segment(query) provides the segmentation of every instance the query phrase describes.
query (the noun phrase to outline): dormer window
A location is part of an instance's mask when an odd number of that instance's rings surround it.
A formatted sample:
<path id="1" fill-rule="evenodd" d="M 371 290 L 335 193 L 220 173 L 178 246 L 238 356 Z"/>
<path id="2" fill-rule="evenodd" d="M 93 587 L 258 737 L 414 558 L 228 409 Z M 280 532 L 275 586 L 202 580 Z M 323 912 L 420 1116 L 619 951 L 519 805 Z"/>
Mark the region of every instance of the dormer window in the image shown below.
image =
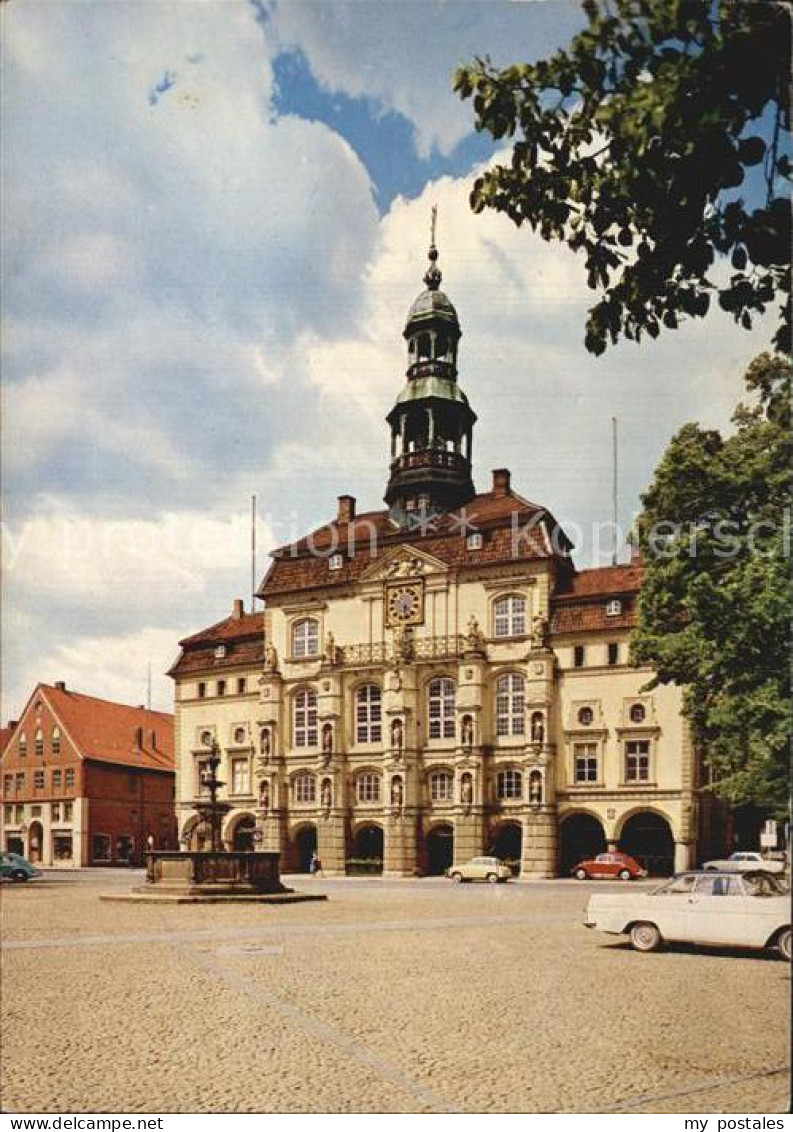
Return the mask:
<path id="1" fill-rule="evenodd" d="M 227 651 L 226 646 L 222 644 L 216 646 L 214 651 L 214 655 L 216 659 L 220 659 L 225 658 Z"/>
<path id="2" fill-rule="evenodd" d="M 329 569 L 333 571 L 341 570 L 343 566 L 343 556 L 340 554 L 333 554 L 329 559 Z"/>
<path id="3" fill-rule="evenodd" d="M 619 616 L 622 612 L 622 602 L 618 599 L 612 599 L 606 603 L 606 616 Z"/>
<path id="4" fill-rule="evenodd" d="M 467 536 L 466 543 L 467 550 L 478 550 L 482 548 L 483 544 L 483 537 L 481 533 L 472 533 Z"/>

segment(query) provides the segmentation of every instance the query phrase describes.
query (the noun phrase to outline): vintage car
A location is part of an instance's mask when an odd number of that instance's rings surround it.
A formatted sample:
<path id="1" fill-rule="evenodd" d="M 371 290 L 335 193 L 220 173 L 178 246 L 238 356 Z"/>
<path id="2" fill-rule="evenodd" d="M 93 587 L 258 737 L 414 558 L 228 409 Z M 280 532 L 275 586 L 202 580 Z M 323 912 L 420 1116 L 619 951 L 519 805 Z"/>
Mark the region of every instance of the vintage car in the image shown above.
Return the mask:
<path id="1" fill-rule="evenodd" d="M 744 851 L 731 854 L 729 858 L 713 860 L 704 863 L 703 868 L 709 871 L 740 872 L 750 872 L 760 870 L 776 874 L 782 874 L 785 870 L 784 861 L 763 856 L 760 852 Z"/>
<path id="2" fill-rule="evenodd" d="M 512 870 L 497 857 L 489 856 L 483 856 L 474 858 L 463 864 L 455 865 L 446 870 L 446 875 L 459 884 L 464 881 L 483 880 L 493 883 L 504 883 L 512 876 Z"/>
<path id="3" fill-rule="evenodd" d="M 21 882 L 27 881 L 28 879 L 42 875 L 38 869 L 23 857 L 18 854 L 12 852 L 0 851 L 0 878 Z"/>
<path id="4" fill-rule="evenodd" d="M 634 859 L 625 853 L 616 851 L 599 854 L 591 859 L 580 861 L 571 871 L 572 875 L 581 880 L 596 878 L 618 879 L 627 881 L 639 877 L 647 877 L 647 872 Z"/>
<path id="5" fill-rule="evenodd" d="M 693 871 L 679 874 L 653 890 L 633 893 L 604 893 L 591 896 L 585 914 L 584 925 L 607 933 L 628 935 L 634 948 L 640 951 L 654 951 L 665 941 L 778 950 L 787 961 L 791 959 L 791 911 L 789 894 L 780 879 L 765 872 L 727 874 L 701 871 Z"/>

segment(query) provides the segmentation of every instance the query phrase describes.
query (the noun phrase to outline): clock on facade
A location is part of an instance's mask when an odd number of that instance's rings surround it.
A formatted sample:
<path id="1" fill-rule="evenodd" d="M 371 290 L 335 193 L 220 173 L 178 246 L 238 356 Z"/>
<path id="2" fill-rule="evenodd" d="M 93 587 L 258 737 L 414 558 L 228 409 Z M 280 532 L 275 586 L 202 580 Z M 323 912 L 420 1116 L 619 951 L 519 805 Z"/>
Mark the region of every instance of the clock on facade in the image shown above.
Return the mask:
<path id="1" fill-rule="evenodd" d="M 419 583 L 407 583 L 389 587 L 386 600 L 387 616 L 389 625 L 396 625 L 419 624 L 423 621 L 423 586 Z"/>

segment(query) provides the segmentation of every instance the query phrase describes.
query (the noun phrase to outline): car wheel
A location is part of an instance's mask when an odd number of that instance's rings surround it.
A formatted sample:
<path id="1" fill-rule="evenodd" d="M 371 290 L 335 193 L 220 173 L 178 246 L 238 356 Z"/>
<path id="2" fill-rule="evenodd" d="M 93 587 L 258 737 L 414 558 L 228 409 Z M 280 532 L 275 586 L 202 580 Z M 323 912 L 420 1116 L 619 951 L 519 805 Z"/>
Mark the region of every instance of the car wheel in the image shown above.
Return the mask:
<path id="1" fill-rule="evenodd" d="M 579 880 L 584 880 L 588 879 L 588 875 L 585 869 L 581 868 L 575 870 L 574 877 Z"/>
<path id="2" fill-rule="evenodd" d="M 661 934 L 654 924 L 646 922 L 640 922 L 633 925 L 630 931 L 630 938 L 632 945 L 636 950 L 644 952 L 650 952 L 658 949 L 662 941 Z"/>
<path id="3" fill-rule="evenodd" d="M 631 880 L 632 875 L 630 871 L 626 868 L 619 870 L 618 876 L 621 881 L 627 881 Z"/>
<path id="4" fill-rule="evenodd" d="M 793 935 L 790 927 L 782 930 L 777 937 L 776 942 L 776 947 L 783 959 L 789 962 L 793 959 Z"/>
<path id="5" fill-rule="evenodd" d="M 451 874 L 451 878 L 453 882 L 457 883 L 461 883 L 463 879 L 462 874 L 456 871 Z"/>
<path id="6" fill-rule="evenodd" d="M 489 884 L 494 884 L 498 883 L 498 876 L 495 874 L 487 874 L 487 880 Z"/>
<path id="7" fill-rule="evenodd" d="M 28 879 L 28 874 L 21 870 L 15 870 L 10 874 L 12 879 L 17 882 L 26 882 Z"/>

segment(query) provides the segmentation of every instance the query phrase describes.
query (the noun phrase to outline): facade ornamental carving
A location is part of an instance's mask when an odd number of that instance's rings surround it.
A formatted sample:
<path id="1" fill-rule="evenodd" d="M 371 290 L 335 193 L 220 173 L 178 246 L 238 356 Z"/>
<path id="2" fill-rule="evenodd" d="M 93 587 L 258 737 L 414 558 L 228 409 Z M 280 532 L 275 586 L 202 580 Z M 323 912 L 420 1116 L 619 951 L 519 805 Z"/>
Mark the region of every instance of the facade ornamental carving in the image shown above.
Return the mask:
<path id="1" fill-rule="evenodd" d="M 412 557 L 408 558 L 401 558 L 391 563 L 386 570 L 386 576 L 390 579 L 398 579 L 407 578 L 423 574 L 425 566 L 421 559 L 417 557 Z"/>
<path id="2" fill-rule="evenodd" d="M 321 806 L 325 816 L 327 817 L 332 807 L 332 784 L 330 779 L 325 778 L 322 783 L 320 798 Z"/>
<path id="3" fill-rule="evenodd" d="M 272 752 L 272 743 L 271 732 L 269 728 L 263 728 L 260 733 L 260 756 L 262 764 L 266 766 L 270 760 Z"/>
<path id="4" fill-rule="evenodd" d="M 321 748 L 324 765 L 327 765 L 332 757 L 334 741 L 333 725 L 327 721 L 322 728 L 322 741 Z"/>
<path id="5" fill-rule="evenodd" d="M 529 800 L 531 805 L 538 805 L 542 804 L 543 797 L 542 778 L 542 773 L 534 769 L 529 776 Z"/>
<path id="6" fill-rule="evenodd" d="M 411 626 L 398 626 L 394 631 L 394 658 L 397 663 L 410 663 L 414 657 L 414 640 L 413 631 Z"/>
<path id="7" fill-rule="evenodd" d="M 275 672 L 278 667 L 278 657 L 276 649 L 271 642 L 266 641 L 264 649 L 263 666 L 264 672 L 270 674 Z"/>
<path id="8" fill-rule="evenodd" d="M 531 640 L 531 644 L 533 648 L 544 649 L 548 647 L 549 641 L 549 632 L 550 628 L 548 618 L 543 615 L 536 615 L 532 621 Z"/>
<path id="9" fill-rule="evenodd" d="M 342 655 L 341 649 L 336 645 L 334 635 L 331 631 L 328 631 L 325 640 L 325 644 L 323 657 L 324 663 L 332 667 L 336 667 L 341 663 Z"/>
<path id="10" fill-rule="evenodd" d="M 266 779 L 262 779 L 259 785 L 259 808 L 265 818 L 270 809 L 270 788 L 269 783 Z"/>
<path id="11" fill-rule="evenodd" d="M 460 793 L 461 802 L 465 813 L 469 813 L 473 802 L 473 781 L 472 776 L 469 772 L 465 772 L 462 776 L 461 780 Z"/>
<path id="12" fill-rule="evenodd" d="M 474 738 L 474 726 L 473 717 L 469 715 L 465 715 L 462 720 L 461 737 L 463 747 L 468 750 L 473 746 Z"/>

